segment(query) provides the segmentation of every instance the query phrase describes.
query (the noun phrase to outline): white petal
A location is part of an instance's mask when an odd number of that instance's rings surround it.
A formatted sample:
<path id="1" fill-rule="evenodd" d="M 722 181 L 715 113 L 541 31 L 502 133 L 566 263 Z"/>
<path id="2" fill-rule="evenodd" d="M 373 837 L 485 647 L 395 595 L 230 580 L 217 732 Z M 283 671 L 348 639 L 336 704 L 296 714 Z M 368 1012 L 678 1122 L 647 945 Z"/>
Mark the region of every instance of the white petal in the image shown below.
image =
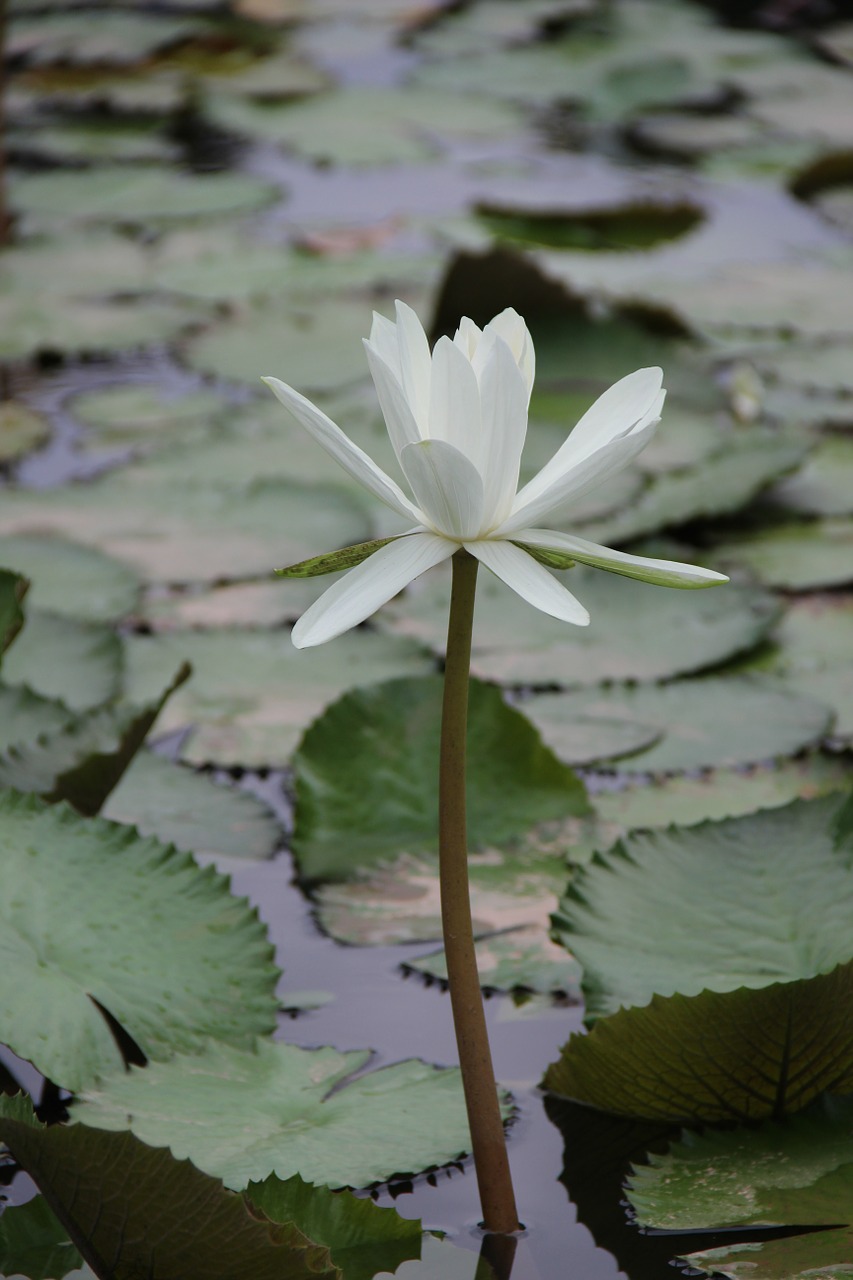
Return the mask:
<path id="1" fill-rule="evenodd" d="M 516 541 L 522 544 L 566 553 L 579 562 L 657 585 L 681 588 L 705 588 L 730 581 L 725 575 L 695 565 L 629 554 L 597 544 L 567 533 L 541 529 L 526 529 L 520 532 Z"/>
<path id="2" fill-rule="evenodd" d="M 493 526 L 506 519 L 511 510 L 518 482 L 520 461 L 527 430 L 528 395 L 525 380 L 508 346 L 499 336 L 492 343 L 489 357 L 483 369 L 480 384 L 480 397 L 483 426 L 483 457 L 480 468 L 484 483 L 484 516 L 487 526 Z"/>
<path id="3" fill-rule="evenodd" d="M 429 345 L 423 328 L 415 312 L 403 302 L 396 301 L 397 333 L 402 388 L 419 427 L 422 438 L 426 438 L 429 415 L 431 364 Z"/>
<path id="4" fill-rule="evenodd" d="M 467 358 L 472 359 L 482 335 L 482 331 L 469 317 L 463 317 L 457 330 L 453 340 Z"/>
<path id="5" fill-rule="evenodd" d="M 363 340 L 370 370 L 390 439 L 399 461 L 404 446 L 421 438 L 414 416 L 401 387 L 399 378 L 380 350 L 370 340 Z"/>
<path id="6" fill-rule="evenodd" d="M 482 540 L 465 543 L 465 548 L 525 600 L 542 611 L 561 620 L 582 626 L 589 625 L 589 614 L 579 601 L 546 569 L 520 548 L 504 541 Z"/>
<path id="7" fill-rule="evenodd" d="M 401 376 L 399 353 L 399 346 L 396 325 L 390 320 L 374 311 L 370 335 L 368 340 L 370 344 L 385 361 L 400 382 Z"/>
<path id="8" fill-rule="evenodd" d="M 447 337 L 442 337 L 437 342 L 433 352 L 429 420 L 429 438 L 436 440 L 442 440 L 457 447 L 480 471 L 482 441 L 480 395 L 476 377 L 470 362 L 459 348 Z"/>
<path id="9" fill-rule="evenodd" d="M 526 383 L 529 401 L 535 375 L 535 356 L 532 340 L 526 324 L 521 316 L 512 308 L 507 308 L 487 324 L 485 332 L 492 332 L 503 339 L 509 347 Z"/>
<path id="10" fill-rule="evenodd" d="M 296 420 L 349 475 L 381 501 L 407 518 L 422 522 L 423 516 L 406 497 L 394 480 L 387 476 L 367 454 L 356 445 L 320 410 L 290 386 L 273 377 L 266 377 L 262 379 Z"/>
<path id="11" fill-rule="evenodd" d="M 493 532 L 500 537 L 513 536 L 519 530 L 535 525 L 539 519 L 567 503 L 572 498 L 578 498 L 601 482 L 608 476 L 624 468 L 646 445 L 653 434 L 657 423 L 656 419 L 640 430 L 624 438 L 615 440 L 577 462 L 547 488 L 536 496 L 525 500 L 531 486 L 526 486 L 519 494 L 514 504 L 512 514 Z"/>
<path id="12" fill-rule="evenodd" d="M 293 628 L 292 641 L 298 649 L 323 643 L 358 625 L 423 572 L 451 556 L 458 549 L 458 545 L 430 533 L 421 533 L 400 538 L 382 548 L 347 573 L 325 592 L 302 616 Z"/>
<path id="13" fill-rule="evenodd" d="M 640 369 L 613 385 L 596 401 L 573 429 L 567 439 L 551 459 L 517 496 L 515 509 L 543 493 L 582 460 L 614 441 L 640 431 L 650 422 L 659 419 L 665 393 L 660 390 L 661 369 Z"/>
<path id="14" fill-rule="evenodd" d="M 429 440 L 407 446 L 401 457 L 401 464 L 428 524 L 445 536 L 459 539 L 476 537 L 481 530 L 483 514 L 483 486 L 481 478 L 475 467 L 458 449 L 444 441 Z"/>

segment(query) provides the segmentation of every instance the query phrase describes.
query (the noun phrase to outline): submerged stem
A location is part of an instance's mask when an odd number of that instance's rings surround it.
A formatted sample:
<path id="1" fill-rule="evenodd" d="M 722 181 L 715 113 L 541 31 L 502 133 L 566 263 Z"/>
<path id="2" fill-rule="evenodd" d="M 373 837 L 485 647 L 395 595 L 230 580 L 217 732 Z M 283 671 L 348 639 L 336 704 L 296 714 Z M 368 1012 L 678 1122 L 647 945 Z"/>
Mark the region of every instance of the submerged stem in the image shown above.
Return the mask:
<path id="1" fill-rule="evenodd" d="M 461 548 L 452 558 L 453 576 L 444 683 L 439 782 L 439 841 L 442 920 L 451 1002 L 484 1224 L 488 1232 L 507 1233 L 517 1230 L 519 1225 L 490 1050 L 474 946 L 468 882 L 465 779 L 469 672 L 474 605 L 478 560 Z"/>

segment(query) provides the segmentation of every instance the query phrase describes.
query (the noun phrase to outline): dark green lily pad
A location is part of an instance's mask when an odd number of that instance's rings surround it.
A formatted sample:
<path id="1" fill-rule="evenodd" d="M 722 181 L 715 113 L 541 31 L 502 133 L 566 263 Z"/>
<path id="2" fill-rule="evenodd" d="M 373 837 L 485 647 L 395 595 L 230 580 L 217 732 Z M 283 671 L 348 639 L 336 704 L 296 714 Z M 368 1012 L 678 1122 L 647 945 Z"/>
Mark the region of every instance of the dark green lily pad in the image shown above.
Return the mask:
<path id="1" fill-rule="evenodd" d="M 326 1249 L 313 1243 L 293 1222 L 281 1226 L 252 1211 L 252 1206 L 188 1163 L 175 1161 L 166 1151 L 152 1149 L 128 1134 L 105 1133 L 81 1125 L 44 1127 L 34 1119 L 29 1102 L 22 1098 L 0 1099 L 0 1138 L 35 1180 L 65 1229 L 65 1255 L 73 1266 L 82 1262 L 81 1253 L 95 1266 L 96 1274 L 122 1280 L 156 1270 L 163 1280 L 178 1280 L 202 1268 L 209 1280 L 224 1280 L 242 1272 L 258 1280 L 278 1280 L 283 1274 L 296 1280 L 339 1277 Z M 8 1259 L 17 1242 L 19 1260 L 21 1240 L 15 1241 L 18 1212 L 33 1224 L 34 1208 L 26 1206 L 3 1216 L 0 1246 Z M 46 1250 L 48 1261 L 63 1247 L 54 1230 L 53 1249 Z M 36 1209 L 38 1227 L 45 1230 L 45 1210 Z M 40 1275 L 65 1275 L 65 1271 L 41 1271 Z"/>
<path id="2" fill-rule="evenodd" d="M 344 1079 L 365 1066 L 370 1056 L 368 1051 L 339 1052 L 331 1048 L 308 1049 L 260 1040 L 253 1053 L 214 1043 L 201 1053 L 109 1078 L 101 1089 L 85 1091 L 73 1115 L 87 1125 L 114 1130 L 130 1129 L 144 1141 L 169 1146 L 176 1158 L 186 1158 L 238 1190 L 273 1173 L 286 1178 L 298 1172 L 305 1180 L 332 1186 L 361 1186 L 457 1159 L 470 1145 L 459 1069 L 440 1069 L 412 1059 L 365 1074 L 339 1089 Z"/>
<path id="3" fill-rule="evenodd" d="M 768 585 L 794 590 L 822 588 L 845 585 L 853 581 L 853 520 L 834 519 L 772 527 L 715 548 L 715 558 L 723 566 L 743 565 L 753 572 L 758 579 Z"/>
<path id="4" fill-rule="evenodd" d="M 115 821 L 133 825 L 144 835 L 154 835 L 159 839 L 197 854 L 245 858 L 267 858 L 283 839 L 280 825 L 268 807 L 251 794 L 232 785 L 216 782 L 206 774 L 197 773 L 144 749 L 137 755 L 104 807 L 103 816 Z"/>
<path id="5" fill-rule="evenodd" d="M 433 662 L 412 642 L 355 631 L 339 639 L 335 644 L 305 651 L 295 650 L 286 631 L 224 631 L 128 638 L 126 687 L 131 698 L 144 698 L 163 684 L 163 673 L 173 670 L 176 656 L 193 664 L 193 679 L 172 701 L 159 722 L 162 731 L 195 726 L 181 754 L 188 762 L 254 765 L 283 764 L 291 754 L 306 726 L 330 703 L 351 687 L 384 680 L 390 675 L 420 675 L 432 670 Z"/>
<path id="6" fill-rule="evenodd" d="M 472 669 L 483 678 L 520 685 L 580 685 L 620 679 L 657 679 L 702 669 L 752 647 L 764 636 L 778 614 L 773 598 L 753 588 L 730 584 L 709 592 L 663 589 L 601 571 L 579 567 L 560 578 L 588 609 L 592 619 L 588 628 L 575 628 L 534 610 L 489 573 L 482 572 L 477 586 Z M 450 575 L 440 569 L 423 576 L 402 596 L 379 613 L 379 625 L 427 644 L 438 654 L 444 653 Z M 679 548 L 677 558 L 700 559 L 701 553 Z"/>
<path id="7" fill-rule="evenodd" d="M 557 932 L 583 966 L 588 1018 L 597 1020 L 590 1036 L 574 1036 L 545 1076 L 549 1089 L 616 1113 L 654 1118 L 708 1120 L 780 1117 L 803 1107 L 824 1090 L 844 1091 L 853 1085 L 853 1021 L 846 993 L 853 982 L 848 918 L 853 912 L 853 888 L 847 859 L 835 849 L 830 824 L 840 804 L 835 796 L 691 828 L 633 834 L 577 872 L 555 920 Z"/>
<path id="8" fill-rule="evenodd" d="M 570 212 L 515 211 L 488 204 L 481 205 L 478 211 L 480 219 L 495 238 L 513 243 L 562 249 L 582 249 L 588 251 L 610 251 L 645 250 L 688 234 L 703 219 L 702 211 L 685 204 L 662 205 L 649 202 L 602 209 L 591 208 Z"/>
<path id="9" fill-rule="evenodd" d="M 50 424 L 43 416 L 14 401 L 8 401 L 0 406 L 0 464 L 12 462 L 43 444 L 51 434 Z"/>
<path id="10" fill-rule="evenodd" d="M 60 700 L 75 711 L 102 705 L 117 695 L 121 686 L 122 664 L 122 642 L 108 626 L 36 610 L 29 610 L 18 644 L 4 659 L 3 672 L 5 682 L 11 685 L 26 686 L 44 697 Z M 160 687 L 164 688 L 179 662 Z"/>
<path id="11" fill-rule="evenodd" d="M 293 847 L 302 877 L 307 880 L 344 879 L 406 854 L 437 853 L 437 798 L 442 679 L 436 676 L 392 681 L 345 695 L 308 729 L 293 759 L 297 802 Z M 472 681 L 469 698 L 468 754 L 468 811 L 470 848 L 511 846 L 538 823 L 589 813 L 584 789 L 572 772 L 557 761 L 522 715 L 505 704 L 498 689 Z"/>
<path id="12" fill-rule="evenodd" d="M 132 569 L 93 547 L 87 547 L 49 536 L 0 536 L 0 563 L 8 564 L 28 576 L 33 584 L 29 596 L 29 602 L 38 609 L 91 622 L 105 622 L 119 619 L 136 609 L 140 585 Z"/>
<path id="13" fill-rule="evenodd" d="M 0 792 L 4 837 L 0 907 L 4 920 L 2 1017 L 7 1043 L 51 1078 L 74 1091 L 123 1064 L 117 1043 L 98 1007 L 108 1010 L 150 1058 L 160 1059 L 182 1049 L 194 1052 L 212 1037 L 244 1045 L 275 1026 L 277 976 L 265 930 L 243 900 L 230 897 L 225 878 L 197 868 L 190 857 L 132 830 L 94 818 L 83 819 L 64 805 L 45 806 L 35 798 Z"/>
<path id="14" fill-rule="evenodd" d="M 779 756 L 794 754 L 823 737 L 832 725 L 832 711 L 814 698 L 791 691 L 782 682 L 748 676 L 709 677 L 663 685 L 617 686 L 602 689 L 535 696 L 522 704 L 525 712 L 559 756 L 563 726 L 568 725 L 568 755 L 576 749 L 576 732 L 571 726 L 576 719 L 631 720 L 662 735 L 653 746 L 619 760 L 620 771 L 648 773 L 678 773 L 698 769 L 758 763 Z"/>
<path id="15" fill-rule="evenodd" d="M 642 1226 L 679 1231 L 759 1224 L 826 1225 L 846 1222 L 853 1193 L 853 1117 L 849 1100 L 826 1100 L 785 1124 L 767 1123 L 759 1128 L 726 1133 L 687 1134 L 663 1156 L 652 1156 L 650 1164 L 635 1169 L 629 1183 L 628 1195 Z M 745 1266 L 756 1280 L 805 1280 L 810 1277 L 840 1280 L 853 1266 L 853 1235 L 849 1226 L 754 1244 L 732 1244 L 688 1257 L 689 1266 L 731 1277 L 743 1275 Z"/>

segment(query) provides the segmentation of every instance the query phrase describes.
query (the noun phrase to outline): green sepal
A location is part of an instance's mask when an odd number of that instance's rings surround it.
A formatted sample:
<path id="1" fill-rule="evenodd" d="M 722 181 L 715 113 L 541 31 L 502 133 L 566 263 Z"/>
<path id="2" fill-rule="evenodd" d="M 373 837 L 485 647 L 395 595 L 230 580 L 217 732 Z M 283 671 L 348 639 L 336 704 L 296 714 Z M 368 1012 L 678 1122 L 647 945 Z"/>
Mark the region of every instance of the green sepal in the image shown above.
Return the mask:
<path id="1" fill-rule="evenodd" d="M 558 570 L 567 570 L 575 567 L 576 561 L 565 553 L 533 546 L 519 542 L 513 541 L 513 544 L 523 550 L 539 563 L 548 568 Z"/>
<path id="2" fill-rule="evenodd" d="M 390 537 L 370 540 L 329 553 L 302 561 L 282 569 L 275 570 L 276 576 L 291 578 L 308 578 L 327 574 L 355 567 L 381 548 L 398 539 L 402 534 Z"/>

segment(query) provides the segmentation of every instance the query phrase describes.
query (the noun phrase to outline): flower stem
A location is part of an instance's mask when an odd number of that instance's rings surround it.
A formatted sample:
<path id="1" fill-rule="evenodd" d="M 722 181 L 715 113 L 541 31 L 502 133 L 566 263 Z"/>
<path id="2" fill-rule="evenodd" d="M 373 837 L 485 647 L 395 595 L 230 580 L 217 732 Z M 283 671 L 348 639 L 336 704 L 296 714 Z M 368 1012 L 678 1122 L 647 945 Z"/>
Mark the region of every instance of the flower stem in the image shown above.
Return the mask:
<path id="1" fill-rule="evenodd" d="M 475 955 L 468 882 L 465 781 L 469 671 L 478 560 L 461 548 L 452 558 L 453 575 L 445 668 L 439 775 L 439 842 L 442 921 L 451 1003 L 485 1229 L 497 1233 L 510 1233 L 519 1227 Z"/>

